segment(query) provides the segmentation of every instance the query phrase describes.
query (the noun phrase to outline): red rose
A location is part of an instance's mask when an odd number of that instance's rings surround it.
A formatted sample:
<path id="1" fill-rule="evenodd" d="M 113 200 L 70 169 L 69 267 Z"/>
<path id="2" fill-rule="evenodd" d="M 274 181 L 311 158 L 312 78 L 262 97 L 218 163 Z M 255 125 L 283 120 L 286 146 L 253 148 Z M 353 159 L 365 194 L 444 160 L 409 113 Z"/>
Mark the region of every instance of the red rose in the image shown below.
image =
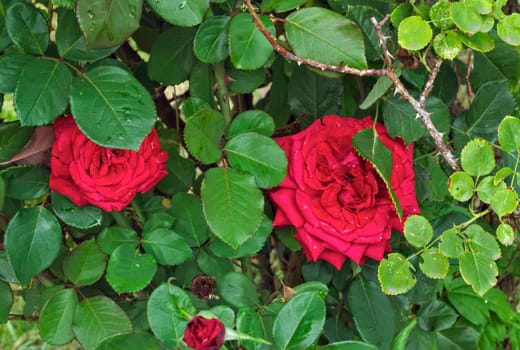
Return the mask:
<path id="1" fill-rule="evenodd" d="M 55 120 L 54 125 L 55 141 L 52 148 L 50 165 L 51 169 L 50 182 L 51 189 L 68 197 L 78 206 L 90 204 L 100 207 L 106 211 L 121 210 L 129 204 L 138 192 L 145 193 L 155 186 L 167 173 L 165 164 L 168 157 L 167 153 L 161 149 L 155 129 L 144 139 L 138 152 L 130 150 L 114 149 L 102 147 L 89 140 L 79 129 L 72 117 L 66 117 Z"/>
<path id="2" fill-rule="evenodd" d="M 352 145 L 352 138 L 360 130 L 373 127 L 373 120 L 369 117 L 361 119 L 343 118 L 336 116 L 326 116 L 322 120 L 318 120 L 305 130 L 294 135 L 275 139 L 285 151 L 288 158 L 288 168 L 286 177 L 280 185 L 268 193 L 278 209 L 274 221 L 275 226 L 293 225 L 296 229 L 295 237 L 301 244 L 309 261 L 326 260 L 339 270 L 347 257 L 361 265 L 368 257 L 380 261 L 385 253 L 391 250 L 389 242 L 392 228 L 402 232 L 402 224 L 397 215 L 384 183 L 371 164 L 360 157 Z M 402 207 L 404 218 L 419 211 L 416 198 L 413 165 L 413 146 L 406 147 L 400 139 L 391 140 L 383 124 L 377 124 L 376 129 L 381 141 L 392 153 L 393 166 L 391 178 L 391 185 Z"/>
<path id="3" fill-rule="evenodd" d="M 218 350 L 224 342 L 225 336 L 225 327 L 222 322 L 215 318 L 207 319 L 200 316 L 195 316 L 187 325 L 185 330 L 183 339 L 187 346 L 196 350 Z"/>

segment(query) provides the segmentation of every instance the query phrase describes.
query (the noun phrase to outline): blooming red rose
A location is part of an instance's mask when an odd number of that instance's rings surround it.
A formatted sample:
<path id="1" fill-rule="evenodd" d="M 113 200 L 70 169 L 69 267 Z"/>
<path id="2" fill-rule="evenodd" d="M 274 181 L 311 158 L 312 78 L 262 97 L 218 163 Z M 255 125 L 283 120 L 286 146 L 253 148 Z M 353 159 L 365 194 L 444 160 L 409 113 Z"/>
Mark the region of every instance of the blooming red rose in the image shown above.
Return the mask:
<path id="1" fill-rule="evenodd" d="M 196 350 L 218 350 L 224 342 L 225 338 L 225 327 L 222 322 L 215 318 L 207 319 L 200 316 L 195 316 L 187 325 L 185 330 L 183 339 L 187 346 Z"/>
<path id="2" fill-rule="evenodd" d="M 54 121 L 54 129 L 55 141 L 52 148 L 50 165 L 51 169 L 50 182 L 51 189 L 68 197 L 78 206 L 90 204 L 100 207 L 106 211 L 121 210 L 129 204 L 138 192 L 143 193 L 148 191 L 152 188 L 167 174 L 166 163 L 168 156 L 160 147 L 157 133 L 154 129 L 143 141 L 138 152 L 130 150 L 116 149 L 102 147 L 89 140 L 79 129 L 72 117 L 64 117 Z"/>
<path id="3" fill-rule="evenodd" d="M 303 247 L 308 260 L 325 260 L 340 269 L 347 257 L 361 265 L 368 257 L 380 261 L 385 253 L 391 250 L 389 242 L 392 228 L 402 232 L 402 223 L 399 219 L 384 183 L 371 164 L 360 157 L 352 145 L 352 138 L 360 130 L 373 127 L 373 120 L 369 117 L 361 119 L 343 118 L 336 116 L 326 116 L 322 120 L 318 120 L 305 130 L 294 135 L 275 139 L 288 156 L 288 166 L 286 178 L 279 186 L 268 193 L 277 207 L 274 226 L 293 225 L 296 229 L 295 237 Z M 376 129 L 382 143 L 391 151 L 393 164 L 391 179 L 391 186 L 401 204 L 404 218 L 419 211 L 416 198 L 413 165 L 413 146 L 405 146 L 401 139 L 392 140 L 383 125 L 378 123 Z"/>

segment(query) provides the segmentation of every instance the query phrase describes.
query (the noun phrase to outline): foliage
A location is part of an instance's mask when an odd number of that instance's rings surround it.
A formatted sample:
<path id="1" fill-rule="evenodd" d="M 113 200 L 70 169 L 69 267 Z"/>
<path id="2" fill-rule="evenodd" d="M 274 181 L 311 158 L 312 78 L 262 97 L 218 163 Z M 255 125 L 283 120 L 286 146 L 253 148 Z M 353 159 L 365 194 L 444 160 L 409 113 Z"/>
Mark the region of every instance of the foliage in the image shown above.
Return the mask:
<path id="1" fill-rule="evenodd" d="M 469 349 L 520 348 L 520 317 L 516 310 L 519 266 L 520 116 L 518 111 L 520 68 L 520 18 L 517 2 L 504 0 L 413 1 L 289 0 L 35 0 L 0 0 L 0 230 L 3 243 L 0 250 L 0 320 L 11 334 L 26 320 L 37 323 L 42 340 L 53 346 L 80 344 L 85 349 L 187 349 L 183 336 L 187 324 L 196 314 L 220 320 L 227 330 L 223 349 Z M 389 135 L 413 146 L 416 191 L 421 213 L 403 219 L 403 235 L 395 229 L 391 241 L 392 251 L 379 262 L 369 259 L 361 266 L 349 260 L 338 270 L 322 260 L 306 262 L 293 228 L 273 226 L 276 209 L 267 195 L 286 178 L 288 159 L 277 138 L 295 134 L 329 113 L 358 119 L 369 115 L 386 126 Z M 108 212 L 94 206 L 77 207 L 68 197 L 50 190 L 48 166 L 53 139 L 52 122 L 63 115 L 72 115 L 82 132 L 94 143 L 113 150 L 137 150 L 155 126 L 163 149 L 168 152 L 167 174 L 153 191 L 138 194 L 125 210 Z M 392 189 L 392 151 L 379 140 L 375 125 L 353 136 L 353 149 L 374 168 L 395 212 L 401 217 L 402 207 Z"/>

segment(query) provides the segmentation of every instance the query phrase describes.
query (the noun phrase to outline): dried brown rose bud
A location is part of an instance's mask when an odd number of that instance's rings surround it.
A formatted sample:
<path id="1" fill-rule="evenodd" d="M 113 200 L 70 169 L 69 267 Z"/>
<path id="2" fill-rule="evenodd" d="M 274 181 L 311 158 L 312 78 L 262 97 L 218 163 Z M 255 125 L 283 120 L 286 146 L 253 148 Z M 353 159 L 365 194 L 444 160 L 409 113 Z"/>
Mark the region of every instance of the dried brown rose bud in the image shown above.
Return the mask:
<path id="1" fill-rule="evenodd" d="M 215 283 L 212 277 L 208 275 L 204 274 L 200 274 L 193 278 L 190 284 L 190 288 L 194 295 L 201 299 L 208 299 L 212 297 L 215 289 Z"/>

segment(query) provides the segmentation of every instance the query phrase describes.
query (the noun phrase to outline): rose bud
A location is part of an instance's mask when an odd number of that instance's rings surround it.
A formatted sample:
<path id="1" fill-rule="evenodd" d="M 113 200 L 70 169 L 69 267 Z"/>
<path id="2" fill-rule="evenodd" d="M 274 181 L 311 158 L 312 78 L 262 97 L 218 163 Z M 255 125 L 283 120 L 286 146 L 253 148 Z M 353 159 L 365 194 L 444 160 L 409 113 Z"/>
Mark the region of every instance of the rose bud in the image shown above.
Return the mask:
<path id="1" fill-rule="evenodd" d="M 215 318 L 208 319 L 197 315 L 187 324 L 184 334 L 183 340 L 186 344 L 189 347 L 196 350 L 218 350 L 224 342 L 225 338 L 225 327 L 222 322 Z"/>

